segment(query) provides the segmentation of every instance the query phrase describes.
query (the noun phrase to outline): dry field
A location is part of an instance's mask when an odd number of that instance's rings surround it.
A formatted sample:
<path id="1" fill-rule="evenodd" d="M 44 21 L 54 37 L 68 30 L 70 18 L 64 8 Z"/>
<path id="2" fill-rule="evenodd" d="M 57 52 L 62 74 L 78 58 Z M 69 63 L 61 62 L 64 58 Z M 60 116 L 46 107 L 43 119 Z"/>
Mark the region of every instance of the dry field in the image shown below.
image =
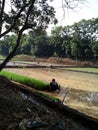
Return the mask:
<path id="1" fill-rule="evenodd" d="M 54 78 L 55 78 L 58 83 L 59 83 L 62 88 L 60 93 L 52 93 L 51 95 L 57 96 L 59 98 L 63 101 L 64 97 L 65 97 L 64 103 L 70 107 L 71 107 L 86 114 L 95 118 L 98 119 L 98 84 L 98 74 L 92 74 L 86 73 L 74 72 L 65 70 L 55 69 L 46 68 L 46 69 L 37 68 L 29 69 L 31 68 L 16 69 L 11 68 L 6 70 L 10 71 L 14 73 L 17 73 L 25 76 L 32 77 L 37 79 L 42 80 L 49 83 L 53 77 Z"/>

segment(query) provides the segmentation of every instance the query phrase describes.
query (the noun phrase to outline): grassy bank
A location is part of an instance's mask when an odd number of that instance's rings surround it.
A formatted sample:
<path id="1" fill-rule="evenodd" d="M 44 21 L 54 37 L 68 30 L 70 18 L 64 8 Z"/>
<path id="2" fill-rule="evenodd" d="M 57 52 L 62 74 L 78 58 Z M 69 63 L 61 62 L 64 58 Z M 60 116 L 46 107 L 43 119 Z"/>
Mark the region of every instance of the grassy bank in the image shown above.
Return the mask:
<path id="1" fill-rule="evenodd" d="M 98 73 L 98 68 L 92 68 L 86 67 L 88 68 L 82 67 L 84 68 L 79 67 L 81 68 L 78 67 L 74 68 L 68 68 L 70 67 L 64 69 L 69 70 L 71 70 L 84 72 L 94 73 Z"/>
<path id="2" fill-rule="evenodd" d="M 38 90 L 46 90 L 47 84 L 49 83 L 44 83 L 43 81 L 28 77 L 13 73 L 6 71 L 2 71 L 1 70 L 0 75 L 2 75 L 6 77 L 11 80 L 24 84 L 30 87 L 34 88 Z"/>

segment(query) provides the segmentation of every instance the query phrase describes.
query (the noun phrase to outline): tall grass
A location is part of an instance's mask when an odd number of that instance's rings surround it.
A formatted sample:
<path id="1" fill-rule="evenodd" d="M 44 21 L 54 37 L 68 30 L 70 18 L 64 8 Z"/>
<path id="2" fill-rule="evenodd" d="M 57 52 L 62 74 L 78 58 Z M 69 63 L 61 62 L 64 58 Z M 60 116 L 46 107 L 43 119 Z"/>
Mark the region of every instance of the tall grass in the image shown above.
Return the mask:
<path id="1" fill-rule="evenodd" d="M 11 80 L 21 83 L 33 88 L 40 90 L 46 90 L 47 89 L 47 85 L 48 83 L 43 82 L 43 81 L 28 77 L 13 73 L 6 71 L 2 71 L 1 70 L 0 75 L 2 75 L 6 77 Z"/>

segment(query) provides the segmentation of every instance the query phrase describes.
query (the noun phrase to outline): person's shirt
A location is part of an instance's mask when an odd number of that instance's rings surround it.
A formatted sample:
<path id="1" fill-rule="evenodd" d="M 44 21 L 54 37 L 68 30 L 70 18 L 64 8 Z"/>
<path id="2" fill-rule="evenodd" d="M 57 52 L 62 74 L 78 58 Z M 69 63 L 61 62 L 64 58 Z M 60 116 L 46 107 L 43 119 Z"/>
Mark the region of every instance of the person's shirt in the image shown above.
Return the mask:
<path id="1" fill-rule="evenodd" d="M 58 85 L 57 82 L 53 81 L 49 84 L 52 86 L 54 86 Z"/>

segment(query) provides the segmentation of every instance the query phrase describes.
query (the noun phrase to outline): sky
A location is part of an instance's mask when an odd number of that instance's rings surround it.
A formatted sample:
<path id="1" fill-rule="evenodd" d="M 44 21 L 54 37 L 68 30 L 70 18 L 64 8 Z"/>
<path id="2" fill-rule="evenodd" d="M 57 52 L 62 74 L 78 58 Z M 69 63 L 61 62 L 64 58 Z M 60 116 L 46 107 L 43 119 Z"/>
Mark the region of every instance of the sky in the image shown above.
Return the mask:
<path id="1" fill-rule="evenodd" d="M 79 3 L 81 4 L 77 5 L 79 6 L 73 10 L 67 9 L 65 9 L 65 12 L 62 8 L 62 1 L 65 1 L 63 0 L 53 0 L 53 2 L 48 3 L 55 8 L 56 12 L 56 17 L 58 20 L 58 24 L 55 26 L 62 26 L 71 25 L 75 23 L 73 22 L 78 22 L 82 20 L 82 19 L 86 19 L 86 20 L 94 18 L 97 18 L 98 16 L 98 0 L 85 0 L 84 4 Z M 52 28 L 54 25 L 52 24 L 51 26 L 50 24 L 47 30 L 48 33 L 50 33 Z M 9 6 L 9 0 L 7 0 L 7 6 L 6 10 Z"/>
<path id="2" fill-rule="evenodd" d="M 57 26 L 62 26 L 71 25 L 75 23 L 73 22 L 78 22 L 82 20 L 83 19 L 89 20 L 87 19 L 97 18 L 98 16 L 98 0 L 85 0 L 84 4 L 82 4 L 80 3 L 77 8 L 73 9 L 75 10 L 65 9 L 65 11 L 63 10 L 61 6 L 62 6 L 62 0 L 55 0 L 50 4 L 55 8 L 56 12 L 56 17 L 58 20 L 58 22 Z M 48 27 L 47 32 L 49 32 L 49 34 L 51 30 L 54 25 L 49 25 L 49 29 Z"/>

